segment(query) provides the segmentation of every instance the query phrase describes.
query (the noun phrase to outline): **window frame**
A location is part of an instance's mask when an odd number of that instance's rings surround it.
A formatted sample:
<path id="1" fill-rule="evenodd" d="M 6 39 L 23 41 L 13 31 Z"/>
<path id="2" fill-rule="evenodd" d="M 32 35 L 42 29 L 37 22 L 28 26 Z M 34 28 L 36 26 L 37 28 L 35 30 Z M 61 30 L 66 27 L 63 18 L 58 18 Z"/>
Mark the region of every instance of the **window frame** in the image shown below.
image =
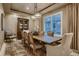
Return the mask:
<path id="1" fill-rule="evenodd" d="M 49 17 L 50 16 L 45 16 L 43 22 L 43 27 L 45 33 L 45 17 Z M 50 19 L 50 21 L 51 21 L 51 20 Z M 51 23 L 51 25 L 52 25 L 52 24 Z M 50 30 L 51 30 L 51 29 L 50 28 Z"/>
<path id="2" fill-rule="evenodd" d="M 62 22 L 63 16 L 63 12 L 61 11 L 57 12 L 56 12 L 49 15 L 44 16 L 43 19 L 43 29 L 45 32 L 45 18 L 50 16 L 51 18 L 51 32 L 52 30 L 52 16 L 60 14 L 61 16 L 60 15 L 61 19 L 61 23 L 60 21 L 61 29 L 61 34 L 60 35 L 58 34 L 54 34 L 54 36 L 60 36 L 58 37 L 62 36 L 63 31 L 62 28 L 63 30 Z"/>

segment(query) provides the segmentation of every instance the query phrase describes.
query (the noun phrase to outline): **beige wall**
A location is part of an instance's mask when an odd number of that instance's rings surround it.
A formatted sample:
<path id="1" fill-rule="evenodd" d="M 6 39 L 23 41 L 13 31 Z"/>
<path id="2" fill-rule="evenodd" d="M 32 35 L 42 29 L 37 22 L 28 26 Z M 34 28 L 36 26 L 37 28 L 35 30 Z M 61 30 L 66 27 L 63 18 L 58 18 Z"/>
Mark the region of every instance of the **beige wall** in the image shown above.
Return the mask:
<path id="1" fill-rule="evenodd" d="M 31 31 L 35 30 L 39 31 L 40 29 L 40 18 L 35 18 L 37 19 L 30 19 L 32 20 L 28 23 L 30 23 L 30 27 Z"/>
<path id="2" fill-rule="evenodd" d="M 6 14 L 5 18 L 6 24 L 5 22 L 6 25 L 5 30 L 6 28 L 6 32 L 11 32 L 15 34 L 16 34 L 17 30 L 17 15 L 13 14 Z"/>
<path id="3" fill-rule="evenodd" d="M 6 20 L 6 24 L 5 22 L 6 26 L 6 32 L 12 32 L 13 34 L 17 34 L 17 25 L 18 19 L 17 21 L 18 17 L 25 18 L 28 18 L 27 13 L 26 16 L 27 17 L 23 16 L 23 14 L 19 13 L 15 13 L 13 12 L 9 14 L 6 14 L 5 18 Z"/>

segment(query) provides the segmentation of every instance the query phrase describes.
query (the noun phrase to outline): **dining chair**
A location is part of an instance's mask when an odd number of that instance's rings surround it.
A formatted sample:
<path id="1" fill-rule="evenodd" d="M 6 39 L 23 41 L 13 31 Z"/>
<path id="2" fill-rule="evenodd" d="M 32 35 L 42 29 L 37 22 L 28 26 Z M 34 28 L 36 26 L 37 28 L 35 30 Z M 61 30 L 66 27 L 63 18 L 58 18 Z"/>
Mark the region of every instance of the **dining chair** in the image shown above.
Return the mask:
<path id="1" fill-rule="evenodd" d="M 44 31 L 38 31 L 38 36 L 44 36 Z M 43 44 L 43 42 L 42 41 L 34 40 L 35 44 Z"/>
<path id="2" fill-rule="evenodd" d="M 39 34 L 40 36 L 44 35 L 44 31 L 39 31 Z"/>
<path id="3" fill-rule="evenodd" d="M 47 35 L 50 36 L 54 36 L 54 32 L 49 31 L 48 33 L 47 31 Z"/>
<path id="4" fill-rule="evenodd" d="M 28 33 L 26 32 L 22 32 L 22 40 L 24 47 L 25 47 L 29 46 L 29 42 Z"/>
<path id="5" fill-rule="evenodd" d="M 29 45 L 29 39 L 27 31 L 25 34 L 25 44 Z"/>
<path id="6" fill-rule="evenodd" d="M 62 43 L 60 45 L 56 46 L 46 45 L 46 49 L 48 57 L 49 56 L 66 56 L 70 55 L 70 54 L 72 51 L 70 47 L 71 45 L 73 34 L 74 33 L 65 33 L 63 37 L 62 38 Z"/>
<path id="7" fill-rule="evenodd" d="M 24 45 L 25 36 L 23 31 L 21 32 L 22 38 L 22 44 Z"/>
<path id="8" fill-rule="evenodd" d="M 31 52 L 29 39 L 28 34 L 27 32 L 22 32 L 22 42 L 25 49 L 28 55 L 30 52 Z"/>
<path id="9" fill-rule="evenodd" d="M 34 40 L 33 39 L 32 33 L 29 33 L 30 45 L 30 46 L 32 49 L 32 51 L 34 55 L 38 55 L 37 50 L 40 50 L 42 47 L 43 49 L 43 46 L 39 44 L 40 45 L 35 44 Z M 41 51 L 39 51 L 39 52 L 40 52 Z"/>

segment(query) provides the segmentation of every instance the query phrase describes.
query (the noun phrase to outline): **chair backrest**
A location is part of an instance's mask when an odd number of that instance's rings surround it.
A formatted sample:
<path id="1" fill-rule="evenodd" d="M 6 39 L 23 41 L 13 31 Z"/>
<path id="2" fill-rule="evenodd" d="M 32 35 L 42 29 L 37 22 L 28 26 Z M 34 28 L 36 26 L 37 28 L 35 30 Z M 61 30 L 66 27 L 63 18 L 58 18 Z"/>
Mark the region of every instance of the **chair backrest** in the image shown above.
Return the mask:
<path id="1" fill-rule="evenodd" d="M 61 41 L 63 48 L 68 49 L 70 49 L 71 44 L 73 35 L 73 33 L 65 33 L 62 38 L 62 43 Z"/>
<path id="2" fill-rule="evenodd" d="M 49 31 L 48 33 L 47 31 L 47 35 L 50 36 L 54 36 L 54 32 Z"/>
<path id="3" fill-rule="evenodd" d="M 28 33 L 26 32 L 23 34 L 25 35 L 25 39 L 28 40 Z"/>
<path id="4" fill-rule="evenodd" d="M 22 40 L 24 44 L 27 43 L 28 45 L 29 41 L 28 34 L 27 32 L 22 32 Z"/>
<path id="5" fill-rule="evenodd" d="M 63 45 L 54 46 L 46 45 L 47 52 L 47 56 L 65 56 L 70 55 L 71 51 L 70 47 L 73 35 L 73 33 L 65 33 L 62 38 L 62 43 L 61 44 Z"/>
<path id="6" fill-rule="evenodd" d="M 29 32 L 28 34 L 30 42 L 31 47 L 34 49 L 35 47 L 35 43 L 34 42 L 32 33 Z"/>
<path id="7" fill-rule="evenodd" d="M 22 36 L 22 39 L 23 41 L 25 36 L 23 31 L 21 32 Z"/>
<path id="8" fill-rule="evenodd" d="M 45 32 L 41 31 L 39 33 L 40 36 L 44 35 L 44 33 Z"/>

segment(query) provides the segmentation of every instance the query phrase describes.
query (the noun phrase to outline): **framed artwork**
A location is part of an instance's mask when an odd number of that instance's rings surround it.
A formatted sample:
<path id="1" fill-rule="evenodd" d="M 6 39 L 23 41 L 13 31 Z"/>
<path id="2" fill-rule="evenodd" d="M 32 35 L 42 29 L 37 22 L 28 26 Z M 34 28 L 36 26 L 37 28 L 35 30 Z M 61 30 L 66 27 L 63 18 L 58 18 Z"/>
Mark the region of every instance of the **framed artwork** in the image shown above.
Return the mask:
<path id="1" fill-rule="evenodd" d="M 1 31 L 3 31 L 3 13 L 1 13 Z"/>

